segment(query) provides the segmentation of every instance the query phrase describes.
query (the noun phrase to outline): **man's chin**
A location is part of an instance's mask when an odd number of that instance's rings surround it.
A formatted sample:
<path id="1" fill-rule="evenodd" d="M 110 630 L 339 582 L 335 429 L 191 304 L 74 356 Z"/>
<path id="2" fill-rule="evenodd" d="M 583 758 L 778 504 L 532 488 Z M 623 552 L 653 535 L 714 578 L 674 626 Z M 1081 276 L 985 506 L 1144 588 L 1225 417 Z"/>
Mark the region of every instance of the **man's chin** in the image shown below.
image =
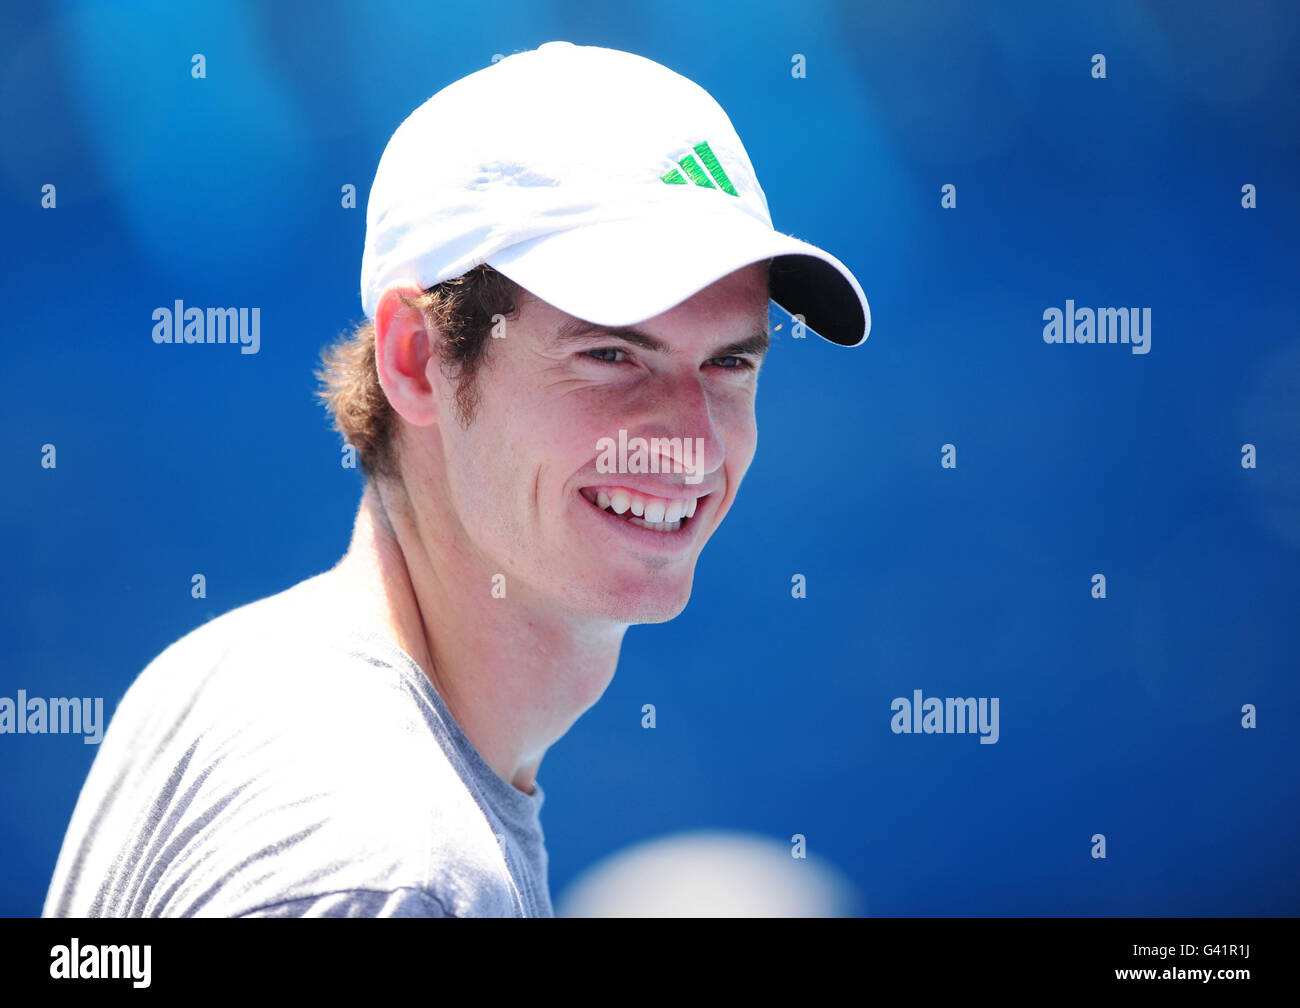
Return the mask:
<path id="1" fill-rule="evenodd" d="M 680 615 L 690 598 L 688 597 L 674 605 L 661 607 L 642 607 L 634 613 L 630 613 L 621 621 L 630 624 L 652 624 L 668 622 Z"/>
<path id="2" fill-rule="evenodd" d="M 592 599 L 593 606 L 605 619 L 624 624 L 650 624 L 668 622 L 682 613 L 689 601 L 693 578 L 685 578 L 684 582 L 670 586 L 661 582 L 640 587 L 614 586 Z"/>

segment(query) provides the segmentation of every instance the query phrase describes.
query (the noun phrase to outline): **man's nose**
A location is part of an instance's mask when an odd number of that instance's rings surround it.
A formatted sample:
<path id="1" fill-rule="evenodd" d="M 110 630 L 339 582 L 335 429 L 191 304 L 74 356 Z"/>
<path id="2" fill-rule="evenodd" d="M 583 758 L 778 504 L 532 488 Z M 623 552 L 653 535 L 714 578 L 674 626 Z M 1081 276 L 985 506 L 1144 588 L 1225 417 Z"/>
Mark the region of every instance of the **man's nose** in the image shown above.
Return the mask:
<path id="1" fill-rule="evenodd" d="M 715 416 L 715 409 L 704 379 L 698 374 L 675 374 L 659 379 L 636 418 L 638 429 L 628 435 L 660 439 L 650 444 L 659 451 L 659 472 L 694 475 L 693 483 L 722 467 L 726 446 Z"/>

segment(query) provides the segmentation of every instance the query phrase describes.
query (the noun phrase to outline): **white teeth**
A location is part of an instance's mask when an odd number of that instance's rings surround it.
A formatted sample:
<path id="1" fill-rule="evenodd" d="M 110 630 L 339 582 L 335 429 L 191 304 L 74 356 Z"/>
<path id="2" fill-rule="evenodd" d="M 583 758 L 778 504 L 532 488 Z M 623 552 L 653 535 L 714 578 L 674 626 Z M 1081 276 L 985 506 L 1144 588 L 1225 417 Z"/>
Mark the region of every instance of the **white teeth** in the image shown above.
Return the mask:
<path id="1" fill-rule="evenodd" d="M 629 523 L 660 532 L 677 532 L 680 528 L 680 522 L 665 523 L 648 523 L 644 519 L 636 518 L 627 519 Z"/>
<path id="2" fill-rule="evenodd" d="M 699 504 L 699 498 L 676 499 L 672 500 L 644 496 L 621 488 L 612 490 L 600 489 L 595 492 L 594 503 L 600 508 L 621 516 L 630 512 L 628 519 L 639 525 L 663 531 L 677 531 L 682 521 L 695 515 Z"/>

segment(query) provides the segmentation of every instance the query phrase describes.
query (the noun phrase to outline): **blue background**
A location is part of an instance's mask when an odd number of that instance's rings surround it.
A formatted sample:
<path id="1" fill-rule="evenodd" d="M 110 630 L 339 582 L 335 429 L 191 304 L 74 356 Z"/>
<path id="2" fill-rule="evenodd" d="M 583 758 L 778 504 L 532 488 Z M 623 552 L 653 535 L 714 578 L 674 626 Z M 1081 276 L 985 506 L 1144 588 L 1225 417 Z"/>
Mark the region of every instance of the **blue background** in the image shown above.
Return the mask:
<path id="1" fill-rule="evenodd" d="M 103 696 L 109 709 L 152 656 L 204 620 L 330 567 L 346 548 L 360 487 L 311 392 L 318 350 L 356 321 L 365 196 L 387 136 L 430 93 L 503 55 L 555 39 L 634 50 L 697 80 L 727 109 L 755 164 L 778 228 L 830 249 L 856 272 L 873 306 L 872 336 L 856 350 L 778 337 L 759 384 L 759 451 L 736 506 L 702 557 L 690 607 L 674 623 L 630 629 L 614 683 L 541 765 L 553 893 L 603 855 L 653 836 L 695 828 L 743 829 L 787 844 L 794 833 L 851 879 L 870 914 L 1294 914 L 1299 910 L 1297 752 L 1300 554 L 1300 343 L 1295 322 L 1300 17 L 1291 3 L 656 3 L 612 10 L 577 4 L 6 4 L 0 14 L 0 205 L 4 234 L 3 608 L 0 695 Z M 0 736 L 0 914 L 38 914 L 68 819 L 96 749 L 73 736 Z M 154 346 L 151 310 L 179 298 L 190 304 L 262 306 L 262 352 Z M 1000 696 L 1001 740 L 892 734 L 890 701 L 917 688 L 929 696 Z M 1152 308 L 1152 350 L 1044 344 L 1042 312 L 1066 302 Z M 207 574 L 208 599 L 190 598 L 192 572 Z M 360 207 L 340 208 L 342 184 L 357 185 Z M 43 443 L 57 444 L 58 469 L 40 468 Z M 43 184 L 57 185 L 58 209 L 40 208 Z M 1258 729 L 1240 726 L 1242 704 L 1258 706 Z M 940 186 L 957 186 L 957 209 L 940 208 Z M 658 728 L 639 727 L 645 702 L 657 705 Z M 791 598 L 792 574 L 807 575 L 808 598 Z M 190 78 L 194 52 L 206 54 L 207 79 Z M 957 446 L 957 469 L 939 467 L 943 444 Z M 1243 184 L 1258 187 L 1258 209 L 1241 208 Z M 1092 53 L 1106 54 L 1107 79 L 1091 77 Z M 1107 860 L 1089 856 L 1096 832 L 1107 835 Z M 1108 598 L 1090 597 L 1095 572 L 1107 575 Z M 1258 448 L 1257 470 L 1239 464 L 1245 442 Z M 791 77 L 792 54 L 806 55 L 807 79 Z"/>

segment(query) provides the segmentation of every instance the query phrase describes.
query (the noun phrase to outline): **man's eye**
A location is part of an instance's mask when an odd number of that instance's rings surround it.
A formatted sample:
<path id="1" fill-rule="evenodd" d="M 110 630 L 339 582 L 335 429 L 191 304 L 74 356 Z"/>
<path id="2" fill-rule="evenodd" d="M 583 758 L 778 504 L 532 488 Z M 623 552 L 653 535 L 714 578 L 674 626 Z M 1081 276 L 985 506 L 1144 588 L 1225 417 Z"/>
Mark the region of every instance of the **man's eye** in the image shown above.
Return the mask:
<path id="1" fill-rule="evenodd" d="M 612 347 L 608 347 L 587 351 L 585 354 L 603 362 L 614 363 L 620 363 L 622 359 L 616 356 L 626 352 L 620 348 Z"/>
<path id="2" fill-rule="evenodd" d="M 714 358 L 712 363 L 723 362 L 732 362 L 719 365 L 725 369 L 753 369 L 753 362 L 747 358 L 735 356 L 725 356 L 727 357 Z"/>

